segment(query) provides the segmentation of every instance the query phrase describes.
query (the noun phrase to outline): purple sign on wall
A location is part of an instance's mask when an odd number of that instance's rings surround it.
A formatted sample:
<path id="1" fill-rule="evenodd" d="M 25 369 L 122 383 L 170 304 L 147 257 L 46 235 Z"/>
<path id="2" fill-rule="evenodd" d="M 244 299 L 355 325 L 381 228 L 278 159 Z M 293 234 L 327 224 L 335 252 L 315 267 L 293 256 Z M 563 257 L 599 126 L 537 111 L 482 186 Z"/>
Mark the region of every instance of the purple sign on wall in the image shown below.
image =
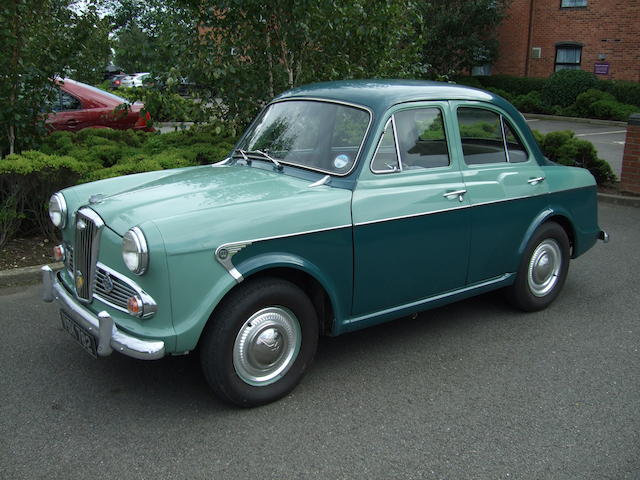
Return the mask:
<path id="1" fill-rule="evenodd" d="M 610 65 L 611 64 L 602 62 L 600 63 L 595 63 L 594 68 L 594 74 L 599 75 L 608 75 L 609 73 L 609 69 Z"/>

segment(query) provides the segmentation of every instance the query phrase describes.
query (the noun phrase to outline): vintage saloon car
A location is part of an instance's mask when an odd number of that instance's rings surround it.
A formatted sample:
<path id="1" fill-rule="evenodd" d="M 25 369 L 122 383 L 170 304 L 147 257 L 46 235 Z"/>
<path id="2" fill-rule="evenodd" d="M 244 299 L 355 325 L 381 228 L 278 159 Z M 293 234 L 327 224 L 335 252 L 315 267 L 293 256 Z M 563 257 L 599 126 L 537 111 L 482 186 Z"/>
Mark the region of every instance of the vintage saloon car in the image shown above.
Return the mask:
<path id="1" fill-rule="evenodd" d="M 50 198 L 50 217 L 65 239 L 55 250 L 66 266 L 58 273 L 44 267 L 44 299 L 59 302 L 63 327 L 93 356 L 107 356 L 114 351 L 144 360 L 198 351 L 206 379 L 218 397 L 241 406 L 254 406 L 278 399 L 293 389 L 314 357 L 319 335 L 339 335 L 502 287 L 513 304 L 526 312 L 545 308 L 558 296 L 567 276 L 569 261 L 609 236 L 598 227 L 595 180 L 587 170 L 556 165 L 544 158 L 522 116 L 506 101 L 488 92 L 456 85 L 414 81 L 349 81 L 305 86 L 281 94 L 261 112 L 226 159 L 213 165 L 137 174 L 68 188 Z"/>

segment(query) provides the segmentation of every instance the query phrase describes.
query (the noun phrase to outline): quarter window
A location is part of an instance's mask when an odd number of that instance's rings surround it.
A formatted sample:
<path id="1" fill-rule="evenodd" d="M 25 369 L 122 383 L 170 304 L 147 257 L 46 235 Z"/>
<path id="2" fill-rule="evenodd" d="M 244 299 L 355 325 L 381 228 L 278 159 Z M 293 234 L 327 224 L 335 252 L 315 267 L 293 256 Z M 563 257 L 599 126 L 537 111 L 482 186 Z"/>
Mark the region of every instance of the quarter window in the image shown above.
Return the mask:
<path id="1" fill-rule="evenodd" d="M 376 173 L 388 173 L 398 171 L 399 167 L 397 152 L 395 141 L 394 126 L 392 117 L 387 123 L 374 157 L 372 164 L 372 170 Z"/>
<path id="2" fill-rule="evenodd" d="M 566 70 L 576 70 L 580 69 L 582 48 L 581 46 L 573 45 L 557 45 L 556 50 L 555 71 Z"/>
<path id="3" fill-rule="evenodd" d="M 60 91 L 60 111 L 78 110 L 82 107 L 79 100 L 73 96 L 61 90 Z"/>
<path id="4" fill-rule="evenodd" d="M 485 109 L 463 107 L 458 109 L 457 113 L 464 159 L 467 165 L 472 165 L 511 162 L 516 163 L 528 161 L 528 154 L 526 149 L 511 125 L 502 115 Z"/>

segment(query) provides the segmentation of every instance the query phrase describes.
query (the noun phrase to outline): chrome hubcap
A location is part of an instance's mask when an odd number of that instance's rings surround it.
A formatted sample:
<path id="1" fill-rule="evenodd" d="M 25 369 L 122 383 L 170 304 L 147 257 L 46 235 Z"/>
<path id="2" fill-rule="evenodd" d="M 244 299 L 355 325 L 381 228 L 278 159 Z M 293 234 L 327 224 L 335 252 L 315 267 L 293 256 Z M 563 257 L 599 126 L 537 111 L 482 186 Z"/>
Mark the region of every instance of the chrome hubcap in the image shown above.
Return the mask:
<path id="1" fill-rule="evenodd" d="M 557 283 L 562 261 L 562 256 L 560 248 L 557 242 L 552 239 L 546 239 L 536 247 L 532 255 L 528 268 L 528 283 L 531 293 L 537 297 L 541 297 L 546 295 L 554 288 Z"/>
<path id="2" fill-rule="evenodd" d="M 299 352 L 302 338 L 299 322 L 291 311 L 283 307 L 268 307 L 253 314 L 243 325 L 238 332 L 233 349 L 233 362 L 236 373 L 245 383 L 256 386 L 263 386 L 273 383 L 284 376 L 293 364 Z"/>

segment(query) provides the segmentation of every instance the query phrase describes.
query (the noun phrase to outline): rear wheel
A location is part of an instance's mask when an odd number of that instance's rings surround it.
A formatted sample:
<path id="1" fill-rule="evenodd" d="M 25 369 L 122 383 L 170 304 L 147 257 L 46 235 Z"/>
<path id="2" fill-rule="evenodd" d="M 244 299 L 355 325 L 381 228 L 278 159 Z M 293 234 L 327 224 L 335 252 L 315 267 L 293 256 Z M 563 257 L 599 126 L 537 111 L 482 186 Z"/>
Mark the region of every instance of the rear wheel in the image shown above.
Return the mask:
<path id="1" fill-rule="evenodd" d="M 285 280 L 274 278 L 263 278 L 244 283 L 231 293 L 216 310 L 203 334 L 200 353 L 203 372 L 211 388 L 221 399 L 243 407 L 249 407 L 269 403 L 287 394 L 297 385 L 314 356 L 318 341 L 318 322 L 315 310 L 310 300 L 300 288 Z"/>
<path id="2" fill-rule="evenodd" d="M 525 311 L 535 311 L 543 309 L 552 303 L 559 294 L 564 284 L 568 271 L 570 255 L 569 241 L 566 233 L 562 227 L 554 222 L 549 222 L 540 226 L 531 239 L 528 244 L 520 264 L 516 279 L 513 285 L 507 289 L 508 298 L 514 306 Z"/>

